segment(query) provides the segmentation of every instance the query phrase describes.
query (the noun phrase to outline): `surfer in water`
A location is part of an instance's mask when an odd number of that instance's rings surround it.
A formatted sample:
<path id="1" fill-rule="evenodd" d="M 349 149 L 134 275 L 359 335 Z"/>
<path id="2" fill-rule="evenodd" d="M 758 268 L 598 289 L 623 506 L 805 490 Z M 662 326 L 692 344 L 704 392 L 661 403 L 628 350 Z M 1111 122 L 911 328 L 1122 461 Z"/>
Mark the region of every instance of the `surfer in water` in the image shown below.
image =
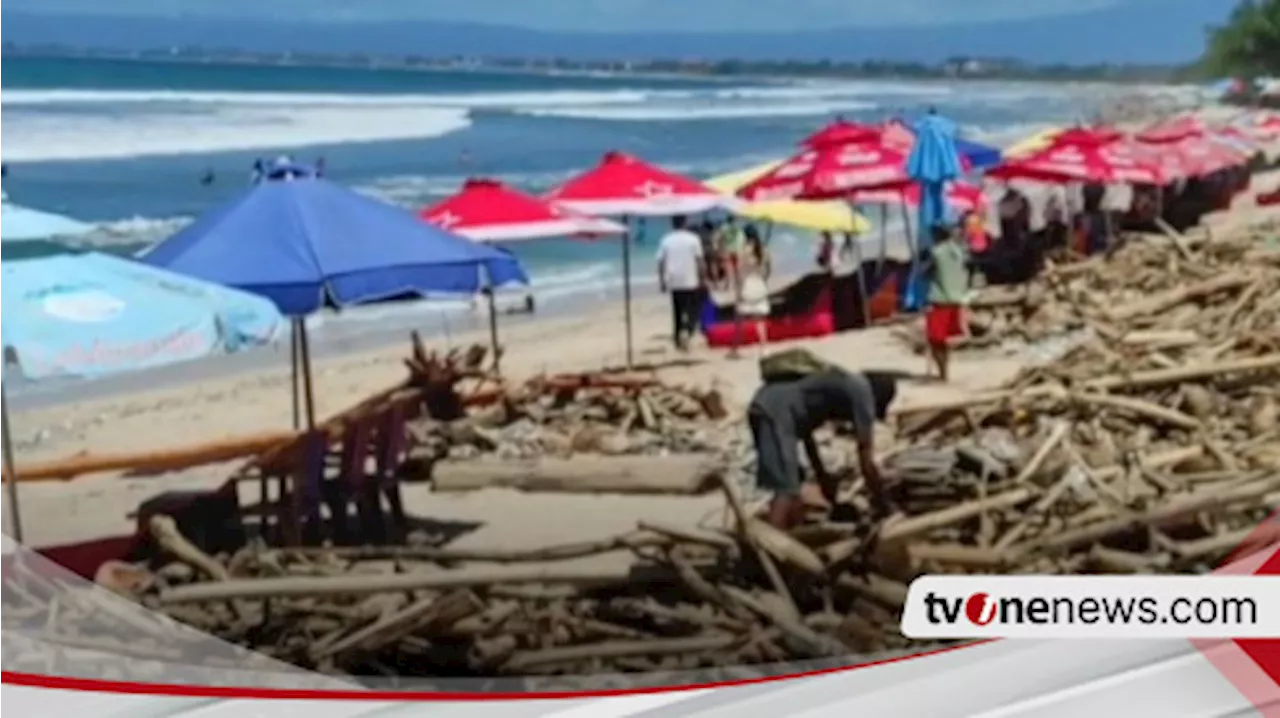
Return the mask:
<path id="1" fill-rule="evenodd" d="M 206 168 L 200 178 L 200 184 L 203 186 L 212 186 L 216 181 L 216 174 L 212 168 Z"/>

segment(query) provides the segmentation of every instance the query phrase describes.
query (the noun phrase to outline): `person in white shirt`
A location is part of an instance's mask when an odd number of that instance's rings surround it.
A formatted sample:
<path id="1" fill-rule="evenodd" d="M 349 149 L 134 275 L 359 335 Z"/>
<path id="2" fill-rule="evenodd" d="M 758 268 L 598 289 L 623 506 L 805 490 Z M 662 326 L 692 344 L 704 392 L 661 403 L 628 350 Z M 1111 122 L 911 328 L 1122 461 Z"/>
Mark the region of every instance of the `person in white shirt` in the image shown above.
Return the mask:
<path id="1" fill-rule="evenodd" d="M 657 254 L 659 287 L 664 292 L 670 292 L 673 312 L 673 337 L 676 348 L 682 351 L 687 349 L 688 339 L 696 330 L 698 311 L 706 268 L 702 242 L 696 234 L 686 229 L 686 219 L 682 216 L 674 216 L 672 220 L 672 230 L 661 239 Z"/>

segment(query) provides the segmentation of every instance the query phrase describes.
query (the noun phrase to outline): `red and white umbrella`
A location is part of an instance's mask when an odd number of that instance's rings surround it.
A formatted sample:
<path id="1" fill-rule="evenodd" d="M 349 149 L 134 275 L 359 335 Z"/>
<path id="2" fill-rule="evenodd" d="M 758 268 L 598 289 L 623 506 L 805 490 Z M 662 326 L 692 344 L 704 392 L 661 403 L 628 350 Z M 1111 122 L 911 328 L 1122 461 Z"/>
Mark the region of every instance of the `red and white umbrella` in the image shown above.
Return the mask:
<path id="1" fill-rule="evenodd" d="M 1160 165 L 1143 154 L 1114 141 L 1099 144 L 1087 143 L 1057 143 L 1046 149 L 1004 164 L 990 171 L 989 176 L 1003 180 L 1018 179 L 1058 183 L 1079 182 L 1106 184 L 1146 184 L 1163 185 L 1168 181 Z"/>
<path id="2" fill-rule="evenodd" d="M 750 201 L 842 199 L 860 191 L 876 189 L 895 189 L 915 181 L 907 174 L 906 165 L 912 148 L 890 138 L 887 144 L 883 134 L 873 139 L 809 149 L 789 159 L 739 190 L 738 196 Z M 962 167 L 967 171 L 970 167 L 969 162 L 961 157 Z"/>
<path id="3" fill-rule="evenodd" d="M 884 145 L 876 139 L 837 145 L 829 145 L 807 150 L 789 159 L 739 190 L 738 196 L 751 201 L 788 200 L 792 199 L 813 200 L 843 198 L 856 191 L 902 185 L 911 181 L 906 171 L 907 153 Z"/>
<path id="4" fill-rule="evenodd" d="M 1162 144 L 1176 142 L 1187 139 L 1203 137 L 1209 130 L 1206 124 L 1197 116 L 1190 114 L 1182 114 L 1153 124 L 1138 133 L 1135 137 L 1141 142 L 1155 144 Z"/>
<path id="5" fill-rule="evenodd" d="M 1189 137 L 1174 144 L 1173 148 L 1181 158 L 1190 176 L 1202 176 L 1244 165 L 1249 161 L 1249 156 L 1225 144 L 1214 141 L 1207 136 L 1202 137 Z"/>
<path id="6" fill-rule="evenodd" d="M 457 194 L 420 212 L 420 217 L 430 223 L 477 241 L 517 241 L 556 237 L 584 237 L 624 234 L 627 228 L 618 223 L 577 213 L 540 198 L 522 192 L 491 179 L 469 179 Z"/>
<path id="7" fill-rule="evenodd" d="M 719 193 L 697 181 L 669 172 L 623 152 L 610 152 L 605 155 L 598 166 L 572 179 L 547 194 L 545 198 L 573 211 L 594 216 L 669 216 L 700 213 L 715 209 L 732 209 L 740 204 L 735 200 Z"/>
<path id="8" fill-rule="evenodd" d="M 1102 125 L 1087 127 L 1074 127 L 1061 132 L 1054 136 L 1052 140 L 1052 146 L 1071 145 L 1103 145 L 1123 139 L 1124 133 L 1114 128 Z"/>
<path id="9" fill-rule="evenodd" d="M 853 202 L 867 204 L 900 204 L 910 208 L 918 207 L 921 200 L 920 184 L 912 183 L 899 188 L 890 188 L 856 191 L 848 198 Z M 986 207 L 987 201 L 980 187 L 970 183 L 958 181 L 949 184 L 945 194 L 945 199 L 949 207 L 960 212 L 980 211 Z"/>
<path id="10" fill-rule="evenodd" d="M 570 180 L 546 195 L 546 199 L 576 212 L 599 216 L 629 216 L 644 217 L 694 214 L 716 209 L 733 209 L 741 204 L 738 200 L 721 194 L 697 181 L 669 172 L 630 155 L 614 151 L 606 154 L 596 167 Z M 634 353 L 631 308 L 630 236 L 624 236 L 622 244 L 627 367 L 632 365 Z"/>
<path id="11" fill-rule="evenodd" d="M 815 148 L 829 145 L 863 141 L 874 139 L 880 135 L 882 130 L 877 126 L 858 123 L 842 119 L 837 119 L 802 140 L 800 145 L 809 148 Z"/>

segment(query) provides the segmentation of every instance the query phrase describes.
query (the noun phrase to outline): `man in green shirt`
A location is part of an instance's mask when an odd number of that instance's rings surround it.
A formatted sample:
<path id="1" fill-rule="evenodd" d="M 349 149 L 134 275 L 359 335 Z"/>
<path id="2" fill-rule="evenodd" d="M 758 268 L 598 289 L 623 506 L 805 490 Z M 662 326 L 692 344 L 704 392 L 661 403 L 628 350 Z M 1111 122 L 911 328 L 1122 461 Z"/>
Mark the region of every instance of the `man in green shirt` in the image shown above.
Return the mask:
<path id="1" fill-rule="evenodd" d="M 968 253 L 949 226 L 939 225 L 932 228 L 933 246 L 925 259 L 924 272 L 929 281 L 929 287 L 925 317 L 926 339 L 932 361 L 937 366 L 941 380 L 945 382 L 949 380 L 949 342 L 953 337 L 964 335 L 963 310 L 969 290 Z"/>

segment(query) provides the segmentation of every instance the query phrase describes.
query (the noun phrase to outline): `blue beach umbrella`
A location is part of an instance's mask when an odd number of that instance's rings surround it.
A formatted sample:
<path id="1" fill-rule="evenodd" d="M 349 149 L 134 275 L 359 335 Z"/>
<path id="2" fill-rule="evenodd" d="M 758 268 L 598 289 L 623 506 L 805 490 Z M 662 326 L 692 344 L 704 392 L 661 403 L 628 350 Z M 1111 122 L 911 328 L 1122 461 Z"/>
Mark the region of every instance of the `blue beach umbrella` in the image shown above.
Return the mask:
<path id="1" fill-rule="evenodd" d="M 918 213 L 919 223 L 920 250 L 928 249 L 930 228 L 948 219 L 945 192 L 947 183 L 962 176 L 963 169 L 955 141 L 956 129 L 955 123 L 931 111 L 914 125 L 916 141 L 907 162 L 907 174 L 921 186 L 921 199 Z M 925 287 L 916 270 L 918 259 L 913 257 L 912 280 L 904 297 L 905 309 L 917 310 L 923 304 Z"/>
<path id="2" fill-rule="evenodd" d="M 31 241 L 59 237 L 69 237 L 83 235 L 93 230 L 92 226 L 74 219 L 60 215 L 11 204 L 6 196 L 0 193 L 0 240 L 7 242 Z"/>
<path id="3" fill-rule="evenodd" d="M 0 286 L 5 318 L 0 335 L 4 349 L 4 383 L 0 390 L 0 419 L 3 423 L 3 461 L 15 539 L 21 537 L 16 468 L 10 434 L 6 392 L 11 382 L 34 382 L 97 378 L 124 372 L 142 370 L 207 356 L 227 354 L 273 341 L 284 323 L 274 304 L 261 297 L 146 266 L 130 260 L 94 253 L 4 261 Z"/>
<path id="4" fill-rule="evenodd" d="M 529 281 L 516 257 L 421 221 L 413 214 L 319 178 L 304 178 L 256 185 L 151 249 L 141 258 L 145 263 L 268 297 L 285 314 L 294 317 L 296 366 L 301 365 L 307 396 L 307 426 L 314 425 L 306 331 L 301 317 L 329 306 L 338 308 L 416 295 L 424 297 L 436 293 L 475 293 L 485 288 Z M 491 330 L 497 333 L 491 305 Z"/>

